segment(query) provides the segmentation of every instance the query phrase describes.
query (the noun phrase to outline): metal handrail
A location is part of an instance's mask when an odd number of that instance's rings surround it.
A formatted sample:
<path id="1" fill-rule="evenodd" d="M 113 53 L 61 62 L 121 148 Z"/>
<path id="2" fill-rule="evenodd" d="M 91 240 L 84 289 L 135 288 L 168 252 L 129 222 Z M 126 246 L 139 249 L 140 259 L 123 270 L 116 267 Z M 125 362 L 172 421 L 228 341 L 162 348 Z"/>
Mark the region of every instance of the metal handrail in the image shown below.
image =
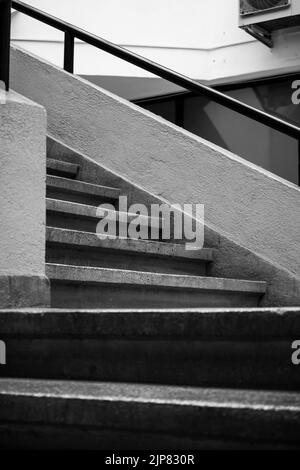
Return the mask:
<path id="1" fill-rule="evenodd" d="M 223 93 L 193 80 L 145 58 L 79 28 L 22 2 L 17 0 L 13 0 L 12 5 L 16 10 L 57 29 L 65 33 L 64 68 L 67 72 L 74 73 L 74 44 L 75 38 L 115 56 L 158 76 L 199 95 L 204 96 L 238 113 L 270 127 L 287 135 L 300 140 L 300 128 L 293 124 L 244 103 Z"/>

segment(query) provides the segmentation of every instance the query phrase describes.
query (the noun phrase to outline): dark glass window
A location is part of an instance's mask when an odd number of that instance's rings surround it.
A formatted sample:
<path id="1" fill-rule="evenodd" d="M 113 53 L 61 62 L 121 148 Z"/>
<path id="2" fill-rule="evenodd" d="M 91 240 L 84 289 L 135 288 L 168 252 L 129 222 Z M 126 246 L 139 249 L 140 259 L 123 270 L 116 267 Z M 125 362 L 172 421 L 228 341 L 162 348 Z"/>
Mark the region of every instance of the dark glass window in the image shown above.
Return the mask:
<path id="1" fill-rule="evenodd" d="M 142 106 L 163 117 L 179 125 L 199 136 L 232 152 L 237 155 L 278 175 L 294 183 L 299 185 L 299 142 L 294 139 L 232 111 L 205 98 L 186 93 L 179 96 L 173 95 L 172 99 L 166 97 L 165 102 L 161 97 L 157 103 L 152 100 L 150 105 L 145 100 Z M 300 126 L 300 105 L 293 104 L 292 95 L 294 91 L 292 87 L 293 81 L 300 78 L 294 76 L 257 81 L 251 83 L 220 87 L 223 92 L 246 103 L 292 122 Z M 180 120 L 176 118 L 176 109 L 180 99 Z"/>

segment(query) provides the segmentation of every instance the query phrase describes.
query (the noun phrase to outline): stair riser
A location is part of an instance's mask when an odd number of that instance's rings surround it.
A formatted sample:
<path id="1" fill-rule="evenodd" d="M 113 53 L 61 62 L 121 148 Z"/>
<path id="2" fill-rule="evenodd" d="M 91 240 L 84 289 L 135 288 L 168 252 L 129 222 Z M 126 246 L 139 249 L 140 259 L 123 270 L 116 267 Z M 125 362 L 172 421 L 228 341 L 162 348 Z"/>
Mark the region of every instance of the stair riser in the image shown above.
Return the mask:
<path id="1" fill-rule="evenodd" d="M 221 291 L 215 292 L 206 291 L 188 290 L 153 287 L 144 287 L 119 284 L 112 285 L 106 284 L 73 283 L 51 280 L 51 306 L 54 308 L 167 308 L 183 308 L 220 307 L 224 308 L 229 307 L 257 307 L 259 302 L 260 296 L 252 294 L 225 292 Z"/>
<path id="2" fill-rule="evenodd" d="M 35 448 L 40 440 L 65 446 L 69 443 L 73 449 L 79 441 L 79 447 L 90 445 L 97 448 L 106 447 L 110 449 L 119 448 L 135 448 L 138 441 L 138 446 L 145 445 L 146 449 L 161 448 L 162 444 L 170 448 L 176 438 L 180 448 L 188 445 L 187 449 L 196 448 L 205 442 L 221 442 L 225 448 L 227 441 L 229 446 L 236 445 L 241 448 L 245 445 L 272 446 L 299 446 L 300 427 L 299 420 L 299 413 L 286 410 L 239 409 L 223 408 L 219 410 L 217 406 L 194 406 L 163 403 L 117 401 L 74 398 L 64 398 L 21 396 L 1 396 L 0 421 L 0 437 L 9 445 L 6 437 L 11 436 L 11 442 L 17 443 L 13 428 L 27 432 L 32 439 L 26 441 Z M 122 436 L 126 438 L 117 445 L 116 438 Z M 86 437 L 81 441 L 77 438 L 85 433 Z M 90 433 L 95 438 L 90 440 Z M 9 429 L 9 435 L 4 436 Z M 193 441 L 195 446 L 190 446 Z"/>
<path id="3" fill-rule="evenodd" d="M 62 188 L 56 188 L 47 186 L 46 197 L 48 198 L 73 202 L 93 206 L 98 206 L 102 204 L 106 204 L 108 203 L 112 205 L 117 209 L 118 207 L 118 199 L 114 199 L 104 196 L 91 195 L 86 193 L 78 192 L 73 192 L 69 190 L 65 190 Z"/>
<path id="4" fill-rule="evenodd" d="M 110 449 L 144 451 L 147 449 L 156 450 L 185 451 L 185 455 L 195 455 L 190 449 L 206 450 L 297 450 L 300 446 L 290 444 L 251 442 L 236 440 L 199 438 L 180 437 L 175 435 L 134 432 L 118 430 L 86 428 L 79 429 L 78 427 L 50 426 L 34 424 L 0 424 L 0 448 L 8 450 L 67 450 L 106 450 Z"/>
<path id="5" fill-rule="evenodd" d="M 100 249 L 96 250 L 91 248 L 83 249 L 76 249 L 69 246 L 65 246 L 47 243 L 46 262 L 51 263 L 97 267 L 153 272 L 172 274 L 177 274 L 206 275 L 206 263 L 199 261 L 195 262 L 191 260 L 183 260 L 178 258 L 166 257 L 159 257 L 151 255 L 144 255 L 143 253 L 125 252 L 118 250 Z"/>
<path id="6" fill-rule="evenodd" d="M 6 341 L 8 354 L 5 375 L 8 377 L 69 380 L 108 381 L 213 387 L 228 388 L 294 390 L 300 390 L 300 377 L 298 369 L 291 362 L 291 346 L 293 338 L 277 340 L 270 338 L 262 340 L 240 338 L 216 339 L 204 339 L 148 338 L 141 336 L 126 339 L 114 338 L 93 338 L 79 339 L 75 337 L 49 338 L 2 338 Z"/>
<path id="7" fill-rule="evenodd" d="M 47 175 L 54 176 L 55 176 L 72 179 L 76 179 L 77 175 L 77 173 L 70 172 L 56 169 L 51 168 L 47 168 Z"/>
<path id="8" fill-rule="evenodd" d="M 94 218 L 74 216 L 62 212 L 62 213 L 57 212 L 47 211 L 46 223 L 48 227 L 52 227 L 68 229 L 72 230 L 83 231 L 92 233 L 96 233 L 96 230 L 98 221 Z"/>

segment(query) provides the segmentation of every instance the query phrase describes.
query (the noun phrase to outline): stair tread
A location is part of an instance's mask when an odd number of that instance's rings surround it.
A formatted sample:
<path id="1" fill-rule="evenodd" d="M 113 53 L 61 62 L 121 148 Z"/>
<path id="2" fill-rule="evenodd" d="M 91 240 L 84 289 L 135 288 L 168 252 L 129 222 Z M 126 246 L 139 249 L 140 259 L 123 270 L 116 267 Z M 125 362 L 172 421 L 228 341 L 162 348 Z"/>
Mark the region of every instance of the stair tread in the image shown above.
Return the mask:
<path id="1" fill-rule="evenodd" d="M 185 245 L 169 243 L 165 243 L 148 240 L 144 240 L 125 238 L 109 239 L 103 240 L 99 239 L 95 233 L 56 228 L 52 227 L 47 227 L 46 238 L 47 242 L 56 243 L 73 246 L 77 248 L 83 247 L 112 249 L 152 255 L 183 258 L 187 259 L 210 262 L 213 260 L 213 250 L 206 248 L 197 251 L 186 250 Z"/>
<path id="2" fill-rule="evenodd" d="M 0 332 L 5 336 L 26 335 L 38 337 L 52 335 L 56 335 L 79 338 L 109 336 L 113 335 L 132 338 L 133 336 L 152 337 L 162 336 L 166 337 L 207 338 L 217 339 L 228 338 L 247 338 L 253 342 L 259 337 L 266 339 L 271 337 L 293 338 L 300 335 L 300 308 L 260 308 L 196 309 L 191 308 L 181 309 L 95 309 L 91 310 L 81 309 L 17 309 L 0 310 Z"/>
<path id="3" fill-rule="evenodd" d="M 61 425 L 106 427 L 113 429 L 128 429 L 129 421 L 131 431 L 135 430 L 168 433 L 172 434 L 180 431 L 180 435 L 193 435 L 220 436 L 225 435 L 227 439 L 231 437 L 278 440 L 283 438 L 287 441 L 300 441 L 300 407 L 299 394 L 292 392 L 274 392 L 188 387 L 150 385 L 123 383 L 33 380 L 11 379 L 0 379 L 0 392 L 1 400 L 5 405 L 0 408 L 0 419 L 11 422 L 20 421 Z M 20 418 L 18 404 L 27 408 Z"/>
<path id="4" fill-rule="evenodd" d="M 79 165 L 67 162 L 66 162 L 52 158 L 47 158 L 47 170 L 49 169 L 50 170 L 59 171 L 63 173 L 69 174 L 73 176 L 77 175 L 79 169 Z"/>
<path id="5" fill-rule="evenodd" d="M 47 187 L 73 192 L 105 197 L 113 199 L 118 199 L 120 195 L 120 189 L 103 186 L 92 184 L 77 180 L 73 180 L 66 178 L 51 175 L 47 175 L 46 181 L 47 183 Z"/>
<path id="6" fill-rule="evenodd" d="M 300 406 L 299 393 L 295 392 L 239 390 L 233 389 L 223 389 L 192 387 L 179 387 L 175 386 L 101 382 L 65 381 L 0 378 L 0 395 L 41 396 L 71 399 L 80 398 L 88 400 L 123 401 L 159 403 L 163 402 L 176 405 L 191 406 L 223 407 L 255 409 L 274 410 L 277 406 L 281 410 L 293 410 L 300 413 Z"/>
<path id="7" fill-rule="evenodd" d="M 81 266 L 63 265 L 48 263 L 46 266 L 46 274 L 51 280 L 75 282 L 86 283 L 113 284 L 118 284 L 154 287 L 198 290 L 236 292 L 251 293 L 261 295 L 265 293 L 266 289 L 266 283 L 261 281 L 251 281 L 231 279 L 207 277 L 185 275 L 165 274 L 147 272 L 112 269 L 88 267 Z"/>

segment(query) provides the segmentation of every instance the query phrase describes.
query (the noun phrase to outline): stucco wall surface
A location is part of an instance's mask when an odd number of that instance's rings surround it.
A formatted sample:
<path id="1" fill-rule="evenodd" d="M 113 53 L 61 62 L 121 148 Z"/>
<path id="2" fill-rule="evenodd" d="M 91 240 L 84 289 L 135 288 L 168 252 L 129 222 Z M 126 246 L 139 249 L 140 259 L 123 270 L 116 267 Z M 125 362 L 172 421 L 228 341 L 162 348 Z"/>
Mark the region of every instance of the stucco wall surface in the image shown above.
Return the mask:
<path id="1" fill-rule="evenodd" d="M 12 85 L 14 89 L 44 106 L 48 113 L 48 132 L 56 138 L 150 192 L 172 203 L 205 203 L 207 224 L 242 246 L 296 276 L 300 277 L 300 239 L 299 188 L 276 176 L 179 128 L 164 120 L 78 78 L 70 75 L 14 47 L 12 53 Z"/>
<path id="2" fill-rule="evenodd" d="M 46 113 L 42 107 L 14 93 L 5 94 L 2 90 L 0 98 L 0 186 L 1 190 L 0 205 L 0 285 L 1 295 L 0 306 L 5 301 L 5 306 L 10 305 L 12 290 L 14 291 L 15 300 L 19 306 L 28 305 L 28 301 L 22 301 L 24 296 L 31 300 L 47 288 L 47 281 L 45 277 L 45 195 L 46 149 L 45 141 L 46 131 Z M 35 292 L 30 293 L 30 278 L 34 287 Z M 33 301 L 34 305 L 42 305 L 46 303 L 42 299 L 41 303 Z M 43 292 L 42 297 L 46 299 Z"/>

